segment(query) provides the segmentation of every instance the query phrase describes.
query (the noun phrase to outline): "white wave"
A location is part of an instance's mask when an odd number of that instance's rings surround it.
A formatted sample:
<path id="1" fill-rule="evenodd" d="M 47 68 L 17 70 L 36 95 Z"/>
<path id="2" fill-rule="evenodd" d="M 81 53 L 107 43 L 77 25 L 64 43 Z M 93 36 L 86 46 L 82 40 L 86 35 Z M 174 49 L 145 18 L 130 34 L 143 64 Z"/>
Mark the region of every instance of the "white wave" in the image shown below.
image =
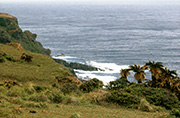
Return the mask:
<path id="1" fill-rule="evenodd" d="M 77 57 L 66 56 L 60 55 L 58 56 L 52 56 L 52 58 L 57 59 L 64 59 L 62 60 L 66 59 L 70 59 L 77 58 Z"/>
<path id="2" fill-rule="evenodd" d="M 114 63 L 100 63 L 93 61 L 87 61 L 86 64 L 91 66 L 99 68 L 103 70 L 107 73 L 119 73 L 121 69 L 125 69 L 128 68 L 128 65 L 118 65 Z"/>
<path id="3" fill-rule="evenodd" d="M 94 74 L 92 71 L 92 73 L 89 71 L 86 72 L 85 70 L 83 74 L 82 71 L 79 73 L 76 73 L 76 74 L 79 78 L 84 79 L 89 79 L 96 78 L 102 81 L 103 81 L 104 85 L 106 85 L 111 81 L 113 81 L 117 79 L 117 77 L 108 75 L 102 75 Z M 77 72 L 77 70 L 75 71 Z"/>

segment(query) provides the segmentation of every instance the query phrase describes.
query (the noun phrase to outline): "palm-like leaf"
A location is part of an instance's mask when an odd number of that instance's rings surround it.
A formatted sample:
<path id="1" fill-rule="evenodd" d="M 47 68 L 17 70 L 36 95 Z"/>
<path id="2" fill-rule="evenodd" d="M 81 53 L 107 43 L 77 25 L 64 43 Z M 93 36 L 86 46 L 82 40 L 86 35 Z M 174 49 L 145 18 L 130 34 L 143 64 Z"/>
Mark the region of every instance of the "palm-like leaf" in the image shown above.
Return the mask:
<path id="1" fill-rule="evenodd" d="M 129 66 L 130 70 L 133 70 L 131 71 L 135 72 L 134 78 L 139 82 L 137 83 L 143 83 L 141 82 L 145 80 L 145 75 L 144 77 L 145 74 L 144 69 L 148 69 L 147 68 L 146 66 L 140 67 L 139 63 L 138 65 L 134 64 L 135 65 L 131 65 Z"/>
<path id="2" fill-rule="evenodd" d="M 127 69 L 121 69 L 120 75 L 124 78 L 128 79 L 127 78 L 127 76 L 131 74 L 130 73 L 129 71 L 131 70 Z"/>
<path id="3" fill-rule="evenodd" d="M 175 82 L 177 78 L 177 74 L 178 75 L 176 71 L 174 70 L 170 71 L 172 70 L 167 69 L 167 67 L 164 67 L 166 68 L 161 71 L 163 72 L 161 78 L 161 83 L 162 85 L 160 86 L 165 87 L 170 89 L 170 87 L 173 88 L 174 86 L 174 82 Z"/>
<path id="4" fill-rule="evenodd" d="M 163 67 L 162 62 L 156 62 L 155 64 L 155 61 L 150 62 L 152 61 L 150 61 L 144 65 L 148 66 L 150 69 L 150 71 L 152 75 L 152 86 L 155 87 L 157 86 L 157 81 L 159 78 L 161 76 Z"/>

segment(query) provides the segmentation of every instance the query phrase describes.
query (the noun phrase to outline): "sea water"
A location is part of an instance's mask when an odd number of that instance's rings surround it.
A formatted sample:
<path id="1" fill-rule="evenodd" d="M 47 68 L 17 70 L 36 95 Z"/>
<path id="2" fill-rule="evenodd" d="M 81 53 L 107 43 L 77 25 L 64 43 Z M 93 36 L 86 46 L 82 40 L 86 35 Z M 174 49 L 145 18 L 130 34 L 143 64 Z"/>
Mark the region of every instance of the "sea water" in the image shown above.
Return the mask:
<path id="1" fill-rule="evenodd" d="M 0 12 L 5 12 L 15 16 L 18 18 L 20 27 L 24 30 L 29 30 L 34 33 L 38 34 L 37 40 L 41 42 L 44 47 L 51 49 L 53 57 L 63 59 L 69 62 L 78 62 L 94 66 L 102 69 L 105 71 L 89 71 L 75 70 L 76 74 L 81 78 L 87 79 L 96 77 L 106 83 L 120 77 L 120 70 L 128 67 L 128 65 L 138 64 L 142 65 L 150 60 L 163 62 L 163 65 L 180 73 L 180 6 L 165 6 L 161 5 L 155 6 L 142 6 L 125 5 L 119 6 L 97 5 L 93 6 L 83 5 L 71 5 L 49 4 L 8 4 L 0 3 Z M 133 74 L 128 78 L 133 81 Z M 63 52 L 64 56 L 57 57 L 56 55 L 61 55 Z M 147 79 L 151 77 L 147 75 Z"/>

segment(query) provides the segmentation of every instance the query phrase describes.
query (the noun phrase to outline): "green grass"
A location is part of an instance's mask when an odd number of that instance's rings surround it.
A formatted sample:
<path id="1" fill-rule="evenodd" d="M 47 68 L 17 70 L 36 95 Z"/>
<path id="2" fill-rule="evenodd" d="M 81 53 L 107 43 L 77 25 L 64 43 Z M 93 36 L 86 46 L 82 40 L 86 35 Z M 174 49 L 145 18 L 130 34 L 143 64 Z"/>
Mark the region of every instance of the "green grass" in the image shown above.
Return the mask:
<path id="1" fill-rule="evenodd" d="M 14 86 L 9 89 L 5 88 L 4 86 L 0 86 L 0 117 L 3 117 L 8 118 L 6 117 L 15 118 L 66 118 L 70 118 L 72 115 L 77 114 L 82 118 L 159 118 L 163 116 L 165 116 L 164 117 L 168 115 L 168 111 L 149 112 L 145 112 L 135 109 L 124 107 L 117 105 L 106 103 L 100 105 L 94 104 L 96 103 L 91 103 L 91 99 L 87 100 L 89 99 L 84 100 L 84 97 L 94 96 L 96 94 L 94 93 L 84 94 L 81 96 L 77 96 L 73 94 L 65 95 L 57 88 L 51 87 L 44 89 L 43 88 L 40 92 L 34 89 L 32 84 L 24 84 L 24 86 L 17 86 L 19 85 Z M 30 113 L 30 111 L 34 111 L 37 113 Z M 57 99 L 62 99 L 61 102 Z M 28 92 L 31 91 L 33 92 Z M 51 99 L 54 98 L 56 99 Z M 59 101 L 58 103 L 57 100 Z"/>
<path id="2" fill-rule="evenodd" d="M 10 56 L 11 56 L 16 60 L 15 62 L 7 60 L 5 60 L 5 63 L 0 63 L 0 82 L 6 80 L 10 79 L 12 80 L 16 80 L 24 83 L 25 82 L 32 82 L 38 84 L 43 84 L 48 85 L 52 84 L 56 82 L 55 77 L 73 76 L 68 69 L 58 64 L 49 56 L 36 53 L 32 53 L 28 51 L 23 51 L 13 47 L 0 44 L 0 52 L 3 52 Z M 25 53 L 32 56 L 33 57 L 32 62 L 26 62 L 20 59 L 23 53 Z"/>
<path id="3" fill-rule="evenodd" d="M 13 104 L 9 104 L 6 108 L 7 109 L 0 107 L 0 112 L 1 110 L 0 116 L 8 117 L 27 118 L 51 118 L 70 118 L 71 115 L 75 114 L 79 114 L 80 118 L 159 118 L 163 116 L 167 116 L 167 113 L 163 112 L 154 112 L 150 113 L 148 112 L 144 112 L 137 110 L 132 109 L 124 108 L 113 106 L 106 108 L 108 107 L 104 107 L 96 105 L 83 105 L 85 104 L 79 105 L 73 105 L 55 104 L 48 104 L 47 107 L 43 108 L 39 107 L 34 107 L 31 105 L 32 107 L 26 107 L 28 106 L 22 107 L 21 105 Z M 30 111 L 35 111 L 38 113 L 30 113 Z M 3 104 L 7 104 L 9 103 L 5 103 Z"/>

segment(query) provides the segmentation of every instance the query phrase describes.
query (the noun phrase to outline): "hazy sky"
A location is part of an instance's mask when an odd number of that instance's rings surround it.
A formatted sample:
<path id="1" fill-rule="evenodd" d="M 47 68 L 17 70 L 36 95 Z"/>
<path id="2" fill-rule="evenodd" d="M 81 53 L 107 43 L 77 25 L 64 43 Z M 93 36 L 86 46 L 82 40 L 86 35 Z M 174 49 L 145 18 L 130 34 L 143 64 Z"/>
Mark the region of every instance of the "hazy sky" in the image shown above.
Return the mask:
<path id="1" fill-rule="evenodd" d="M 110 4 L 108 5 L 117 4 L 140 4 L 151 5 L 168 4 L 166 5 L 175 4 L 180 4 L 180 0 L 0 0 L 0 2 L 12 2 L 10 3 L 15 2 L 40 2 L 40 3 L 44 2 L 42 3 L 47 2 L 55 2 L 69 4 L 108 4 L 106 5 Z"/>

